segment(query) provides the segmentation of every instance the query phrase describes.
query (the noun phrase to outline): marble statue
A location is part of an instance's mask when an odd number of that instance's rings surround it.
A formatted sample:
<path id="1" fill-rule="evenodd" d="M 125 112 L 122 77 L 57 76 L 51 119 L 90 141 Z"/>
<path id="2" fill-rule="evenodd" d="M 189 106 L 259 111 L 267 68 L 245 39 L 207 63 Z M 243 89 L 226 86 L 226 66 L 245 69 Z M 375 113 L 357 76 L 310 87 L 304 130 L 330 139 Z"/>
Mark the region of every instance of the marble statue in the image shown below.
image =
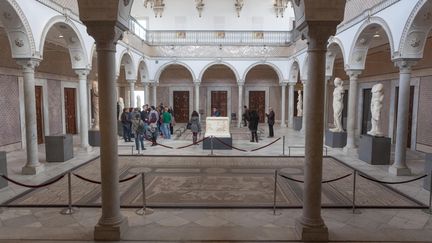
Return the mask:
<path id="1" fill-rule="evenodd" d="M 92 128 L 96 130 L 100 129 L 99 128 L 99 98 L 98 87 L 98 83 L 97 81 L 93 81 L 92 84 L 92 91 L 91 95 L 92 101 L 92 109 L 93 121 Z"/>
<path id="2" fill-rule="evenodd" d="M 138 96 L 136 96 L 136 107 L 141 108 L 142 106 L 141 98 L 138 94 Z"/>
<path id="3" fill-rule="evenodd" d="M 302 117 L 303 115 L 303 102 L 301 90 L 298 90 L 298 94 L 297 107 L 297 115 L 298 117 Z"/>
<path id="4" fill-rule="evenodd" d="M 122 97 L 119 97 L 118 100 L 119 110 L 118 119 L 120 122 L 121 118 L 121 115 L 125 106 L 124 103 L 124 101 Z"/>
<path id="5" fill-rule="evenodd" d="M 335 86 L 333 94 L 333 118 L 334 128 L 329 129 L 332 132 L 341 132 L 345 131 L 343 129 L 341 119 L 342 121 L 343 102 L 344 92 L 345 92 L 343 88 L 343 82 L 340 78 L 336 77 L 334 81 L 334 86 Z"/>
<path id="6" fill-rule="evenodd" d="M 372 87 L 371 109 L 372 118 L 371 119 L 371 130 L 366 133 L 373 136 L 381 137 L 384 136 L 379 124 L 380 116 L 382 108 L 382 102 L 384 97 L 384 93 L 383 86 L 380 82 Z"/>

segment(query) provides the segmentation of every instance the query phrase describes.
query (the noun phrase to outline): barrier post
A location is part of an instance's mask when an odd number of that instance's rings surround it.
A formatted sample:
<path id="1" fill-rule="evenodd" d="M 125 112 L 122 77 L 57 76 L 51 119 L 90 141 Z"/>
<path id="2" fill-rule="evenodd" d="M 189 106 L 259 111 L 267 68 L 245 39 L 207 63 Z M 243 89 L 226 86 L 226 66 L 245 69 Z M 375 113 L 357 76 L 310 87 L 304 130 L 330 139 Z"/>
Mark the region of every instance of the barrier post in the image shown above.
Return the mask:
<path id="1" fill-rule="evenodd" d="M 353 189 L 352 206 L 352 213 L 354 214 L 358 214 L 362 213 L 360 211 L 356 209 L 355 201 L 356 195 L 356 180 L 357 170 L 354 170 L 353 179 Z"/>
<path id="2" fill-rule="evenodd" d="M 292 156 L 291 155 L 290 150 L 291 152 L 291 147 L 289 145 L 288 147 L 288 157 Z"/>
<path id="3" fill-rule="evenodd" d="M 274 186 L 273 203 L 273 215 L 279 215 L 282 213 L 276 213 L 276 200 L 277 186 L 277 182 L 278 172 L 279 171 L 275 170 L 274 175 Z"/>
<path id="4" fill-rule="evenodd" d="M 285 156 L 285 134 L 283 137 L 283 149 L 282 147 L 283 152 L 283 156 Z"/>
<path id="5" fill-rule="evenodd" d="M 429 193 L 429 208 L 424 210 L 425 213 L 432 214 L 432 170 L 429 175 L 431 178 L 430 177 Z"/>
<path id="6" fill-rule="evenodd" d="M 131 146 L 131 155 L 133 155 L 133 150 L 134 146 Z M 139 149 L 138 152 L 139 154 Z"/>
<path id="7" fill-rule="evenodd" d="M 210 144 L 211 142 L 211 156 L 215 155 L 214 154 L 213 151 L 214 141 L 213 140 L 214 136 L 211 136 L 210 139 L 211 139 Z"/>
<path id="8" fill-rule="evenodd" d="M 68 172 L 68 208 L 63 209 L 60 213 L 63 215 L 72 215 L 75 211 L 72 207 L 72 195 L 71 176 L 71 172 Z"/>
<path id="9" fill-rule="evenodd" d="M 136 213 L 136 214 L 141 215 L 148 215 L 153 213 L 153 210 L 149 208 L 147 208 L 146 203 L 146 191 L 145 178 L 145 174 L 143 171 L 141 174 L 142 189 L 143 205 L 143 207 L 142 208 L 137 210 Z"/>

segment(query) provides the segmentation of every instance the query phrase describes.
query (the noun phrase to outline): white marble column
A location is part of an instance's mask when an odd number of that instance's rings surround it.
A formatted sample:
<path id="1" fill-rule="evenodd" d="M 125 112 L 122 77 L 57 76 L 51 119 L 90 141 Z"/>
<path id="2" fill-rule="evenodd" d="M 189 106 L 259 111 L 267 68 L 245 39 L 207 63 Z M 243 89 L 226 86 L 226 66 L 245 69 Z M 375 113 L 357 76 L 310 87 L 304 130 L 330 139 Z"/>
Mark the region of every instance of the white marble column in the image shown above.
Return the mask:
<path id="1" fill-rule="evenodd" d="M 281 88 L 281 122 L 280 126 L 283 127 L 287 127 L 286 122 L 285 112 L 286 108 L 286 89 L 287 83 L 285 82 L 283 82 L 280 84 Z"/>
<path id="2" fill-rule="evenodd" d="M 123 217 L 120 211 L 119 176 L 118 155 L 118 145 L 117 128 L 118 118 L 116 112 L 116 78 L 115 73 L 116 61 L 115 57 L 116 51 L 116 44 L 122 33 L 122 32 L 113 21 L 92 22 L 86 23 L 88 33 L 94 38 L 96 42 L 98 79 L 99 85 L 99 115 L 104 119 L 100 123 L 100 135 L 101 187 L 102 213 L 97 225 L 95 226 L 94 237 L 97 240 L 119 240 L 122 233 L 126 231 L 127 225 L 127 218 Z"/>
<path id="3" fill-rule="evenodd" d="M 79 95 L 80 117 L 80 132 L 81 148 L 86 150 L 89 148 L 88 131 L 89 127 L 88 120 L 88 111 L 87 84 L 87 77 L 90 72 L 90 70 L 86 69 L 77 69 L 75 71 L 79 78 Z"/>
<path id="4" fill-rule="evenodd" d="M 16 62 L 23 67 L 23 72 L 24 99 L 25 119 L 26 145 L 27 162 L 23 168 L 22 166 L 22 173 L 26 175 L 32 175 L 37 174 L 43 170 L 44 166 L 39 161 L 38 157 L 37 124 L 35 96 L 35 77 L 34 75 L 35 69 L 39 64 L 40 60 L 36 59 L 20 59 Z"/>
<path id="5" fill-rule="evenodd" d="M 307 115 L 307 111 L 308 107 L 307 105 L 309 96 L 308 91 L 308 87 L 307 82 L 306 80 L 302 80 L 303 88 L 303 97 L 302 95 L 303 101 L 303 110 L 302 123 L 302 127 L 300 131 L 301 133 L 305 133 L 306 125 Z"/>
<path id="6" fill-rule="evenodd" d="M 150 99 L 149 84 L 148 82 L 145 82 L 143 83 L 144 87 L 144 104 L 148 104 L 150 103 Z"/>
<path id="7" fill-rule="evenodd" d="M 153 100 L 153 104 L 155 107 L 158 106 L 157 99 L 157 84 L 155 81 L 152 85 L 153 93 L 153 97 L 152 95 Z"/>
<path id="8" fill-rule="evenodd" d="M 348 106 L 347 129 L 347 143 L 345 147 L 344 148 L 345 152 L 356 148 L 356 141 L 355 137 L 356 127 L 357 108 L 358 102 L 357 104 L 358 97 L 357 99 L 358 87 L 358 77 L 361 73 L 362 70 L 346 70 L 346 72 L 350 79 L 349 88 Z"/>
<path id="9" fill-rule="evenodd" d="M 200 84 L 201 84 L 200 80 L 196 80 L 195 82 L 194 80 L 194 84 L 195 94 L 194 93 L 195 100 L 194 104 L 195 104 L 194 110 L 199 113 L 200 101 L 200 96 L 199 98 L 200 92 L 199 93 L 200 89 Z"/>
<path id="10" fill-rule="evenodd" d="M 417 62 L 413 60 L 405 60 L 404 59 L 395 61 L 395 65 L 399 67 L 400 76 L 399 83 L 398 103 L 397 114 L 396 136 L 395 155 L 395 160 L 393 164 L 389 167 L 389 173 L 400 176 L 407 175 L 411 175 L 411 171 L 408 167 L 406 163 L 406 159 L 407 137 L 408 133 L 409 111 L 410 87 L 411 73 L 411 69 L 413 65 Z"/>
<path id="11" fill-rule="evenodd" d="M 238 80 L 237 85 L 238 83 L 238 108 L 237 123 L 237 127 L 239 127 L 239 129 L 242 125 L 242 121 L 243 107 L 243 98 L 244 82 L 245 84 L 244 80 Z"/>
<path id="12" fill-rule="evenodd" d="M 130 101 L 129 105 L 131 108 L 135 108 L 135 94 L 134 96 L 135 88 L 135 81 L 128 81 L 129 85 L 130 95 L 129 93 Z"/>
<path id="13" fill-rule="evenodd" d="M 294 121 L 294 104 L 295 104 L 294 100 L 295 84 L 297 83 L 291 82 L 289 83 L 288 84 L 289 88 L 288 93 L 288 126 L 289 128 L 293 128 Z"/>

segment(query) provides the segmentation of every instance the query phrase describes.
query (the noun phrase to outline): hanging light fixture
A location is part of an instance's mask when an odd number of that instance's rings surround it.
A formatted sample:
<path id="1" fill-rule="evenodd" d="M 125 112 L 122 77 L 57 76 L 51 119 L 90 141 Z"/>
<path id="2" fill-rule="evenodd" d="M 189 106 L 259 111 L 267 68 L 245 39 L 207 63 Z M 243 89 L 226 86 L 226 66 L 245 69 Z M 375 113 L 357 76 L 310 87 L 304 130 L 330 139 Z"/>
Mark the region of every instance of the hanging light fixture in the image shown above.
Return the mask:
<path id="1" fill-rule="evenodd" d="M 163 2 L 163 0 L 144 0 L 144 7 L 147 8 L 150 3 L 150 8 L 153 8 L 155 14 L 155 18 L 160 17 L 162 17 L 162 15 L 165 5 Z"/>
<path id="2" fill-rule="evenodd" d="M 237 13 L 237 17 L 240 17 L 240 13 L 244 4 L 244 0 L 235 0 L 235 4 L 234 5 Z"/>
<path id="3" fill-rule="evenodd" d="M 195 0 L 196 6 L 197 11 L 198 9 L 199 17 L 202 17 L 202 11 L 204 7 L 204 5 L 203 0 Z"/>
<path id="4" fill-rule="evenodd" d="M 273 5 L 275 10 L 276 16 L 276 17 L 280 17 L 279 16 L 283 18 L 284 17 L 284 13 L 288 5 L 289 0 L 273 0 Z"/>

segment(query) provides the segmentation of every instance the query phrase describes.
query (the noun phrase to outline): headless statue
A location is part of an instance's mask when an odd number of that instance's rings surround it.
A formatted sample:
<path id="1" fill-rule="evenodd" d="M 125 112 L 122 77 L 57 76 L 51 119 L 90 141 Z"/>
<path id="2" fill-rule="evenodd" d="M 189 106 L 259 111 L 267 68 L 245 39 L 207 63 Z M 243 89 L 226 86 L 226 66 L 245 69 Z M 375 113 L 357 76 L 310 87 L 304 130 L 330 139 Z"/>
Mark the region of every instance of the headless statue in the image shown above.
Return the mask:
<path id="1" fill-rule="evenodd" d="M 343 129 L 341 119 L 342 121 L 343 102 L 344 92 L 345 92 L 343 88 L 343 82 L 340 78 L 336 77 L 334 81 L 335 88 L 333 94 L 333 118 L 334 128 L 331 128 L 330 131 L 335 132 L 341 132 L 345 131 Z"/>
<path id="2" fill-rule="evenodd" d="M 99 128 L 99 100 L 98 85 L 98 81 L 93 81 L 92 84 L 92 91 L 91 95 L 92 101 L 92 108 L 93 114 L 92 112 L 93 118 L 93 123 L 92 128 L 96 130 L 100 129 Z"/>
<path id="3" fill-rule="evenodd" d="M 303 115 L 303 103 L 302 94 L 301 90 L 298 90 L 298 94 L 297 107 L 297 117 L 302 117 Z"/>
<path id="4" fill-rule="evenodd" d="M 382 108 L 382 102 L 384 97 L 384 93 L 383 86 L 380 82 L 372 87 L 371 110 L 372 117 L 371 120 L 371 130 L 366 133 L 373 136 L 381 137 L 384 136 L 382 131 L 381 130 L 379 122 Z"/>
<path id="5" fill-rule="evenodd" d="M 119 111 L 118 118 L 119 122 L 121 119 L 121 115 L 123 111 L 125 104 L 124 106 L 124 101 L 122 97 L 119 97 L 118 99 Z"/>

